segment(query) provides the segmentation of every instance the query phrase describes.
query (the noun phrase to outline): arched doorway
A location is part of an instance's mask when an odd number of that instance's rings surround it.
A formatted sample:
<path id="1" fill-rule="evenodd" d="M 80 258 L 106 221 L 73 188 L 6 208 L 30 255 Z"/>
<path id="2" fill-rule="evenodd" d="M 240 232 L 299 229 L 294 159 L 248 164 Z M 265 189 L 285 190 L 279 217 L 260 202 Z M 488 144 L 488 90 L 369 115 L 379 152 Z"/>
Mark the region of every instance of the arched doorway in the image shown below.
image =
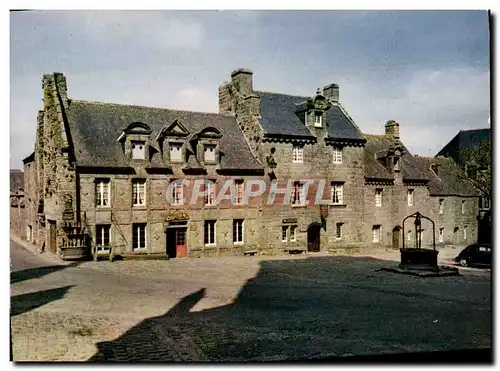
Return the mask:
<path id="1" fill-rule="evenodd" d="M 401 227 L 397 226 L 393 228 L 392 235 L 392 246 L 394 249 L 398 249 L 400 248 L 401 236 Z"/>
<path id="2" fill-rule="evenodd" d="M 308 227 L 307 232 L 307 251 L 310 252 L 319 252 L 320 250 L 320 236 L 321 224 L 317 223 L 313 223 Z"/>

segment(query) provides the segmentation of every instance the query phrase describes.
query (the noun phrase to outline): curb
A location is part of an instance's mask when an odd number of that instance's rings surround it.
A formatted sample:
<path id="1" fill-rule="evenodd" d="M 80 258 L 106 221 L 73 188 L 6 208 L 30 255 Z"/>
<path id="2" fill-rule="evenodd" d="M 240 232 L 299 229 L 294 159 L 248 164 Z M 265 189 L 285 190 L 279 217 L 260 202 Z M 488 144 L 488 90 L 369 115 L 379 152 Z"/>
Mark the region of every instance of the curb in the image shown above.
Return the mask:
<path id="1" fill-rule="evenodd" d="M 50 252 L 44 251 L 42 254 L 38 251 L 36 246 L 14 235 L 10 234 L 10 240 L 18 245 L 24 249 L 45 260 L 52 263 L 56 263 L 60 265 L 66 265 L 71 264 L 61 259 L 56 255 Z"/>

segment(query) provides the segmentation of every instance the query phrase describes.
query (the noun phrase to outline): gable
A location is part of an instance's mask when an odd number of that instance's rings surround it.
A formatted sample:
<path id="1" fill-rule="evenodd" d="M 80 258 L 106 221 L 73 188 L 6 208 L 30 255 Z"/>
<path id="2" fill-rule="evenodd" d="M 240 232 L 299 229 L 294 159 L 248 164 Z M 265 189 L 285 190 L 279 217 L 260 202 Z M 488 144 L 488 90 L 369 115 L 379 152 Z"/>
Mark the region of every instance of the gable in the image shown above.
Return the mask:
<path id="1" fill-rule="evenodd" d="M 189 131 L 181 124 L 179 120 L 175 120 L 172 124 L 163 127 L 157 137 L 157 139 L 168 136 L 179 136 L 183 137 L 189 135 Z"/>

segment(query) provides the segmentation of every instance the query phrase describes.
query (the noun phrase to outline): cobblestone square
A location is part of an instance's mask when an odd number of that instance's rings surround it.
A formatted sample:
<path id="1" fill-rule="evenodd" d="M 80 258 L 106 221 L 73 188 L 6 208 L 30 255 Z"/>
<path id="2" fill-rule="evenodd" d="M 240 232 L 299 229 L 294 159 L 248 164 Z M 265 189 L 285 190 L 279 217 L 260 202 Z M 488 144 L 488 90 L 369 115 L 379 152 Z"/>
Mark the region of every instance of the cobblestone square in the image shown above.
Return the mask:
<path id="1" fill-rule="evenodd" d="M 11 313 L 14 361 L 64 361 L 231 362 L 293 360 L 320 357 L 491 347 L 491 324 L 490 271 L 460 268 L 461 275 L 456 277 L 422 278 L 382 272 L 381 268 L 396 264 L 397 252 L 375 252 L 369 256 L 352 256 L 304 255 L 273 257 L 262 256 L 150 261 L 85 262 L 67 265 L 58 265 L 11 242 L 12 269 L 11 278 Z M 445 260 L 450 258 L 455 252 L 451 250 L 443 254 Z"/>

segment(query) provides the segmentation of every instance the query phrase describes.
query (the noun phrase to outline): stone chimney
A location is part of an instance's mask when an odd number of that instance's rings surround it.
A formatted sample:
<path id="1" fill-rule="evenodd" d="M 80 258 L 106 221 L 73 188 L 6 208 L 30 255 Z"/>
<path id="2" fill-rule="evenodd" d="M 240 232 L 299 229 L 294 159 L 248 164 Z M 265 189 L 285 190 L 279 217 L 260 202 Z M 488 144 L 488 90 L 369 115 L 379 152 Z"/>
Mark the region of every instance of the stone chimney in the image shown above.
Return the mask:
<path id="1" fill-rule="evenodd" d="M 64 107 L 65 108 L 67 109 L 68 107 L 67 85 L 65 76 L 62 73 L 54 72 L 54 78 L 57 91 L 59 99 L 60 99 Z"/>
<path id="2" fill-rule="evenodd" d="M 339 102 L 339 86 L 336 84 L 332 84 L 325 86 L 323 89 L 323 96 L 327 99 L 332 102 L 337 103 Z"/>
<path id="3" fill-rule="evenodd" d="M 399 128 L 399 124 L 393 120 L 389 120 L 385 125 L 385 135 L 389 135 L 393 137 L 395 139 L 399 140 L 400 136 Z"/>
<path id="4" fill-rule="evenodd" d="M 244 97 L 253 94 L 253 73 L 251 70 L 242 68 L 232 72 L 231 74 L 232 82 L 233 87 Z"/>
<path id="5" fill-rule="evenodd" d="M 252 71 L 245 69 L 239 69 L 231 73 L 231 83 L 225 83 L 219 87 L 219 113 L 224 114 L 236 115 L 240 116 L 243 115 L 260 116 L 260 97 L 253 92 Z"/>

